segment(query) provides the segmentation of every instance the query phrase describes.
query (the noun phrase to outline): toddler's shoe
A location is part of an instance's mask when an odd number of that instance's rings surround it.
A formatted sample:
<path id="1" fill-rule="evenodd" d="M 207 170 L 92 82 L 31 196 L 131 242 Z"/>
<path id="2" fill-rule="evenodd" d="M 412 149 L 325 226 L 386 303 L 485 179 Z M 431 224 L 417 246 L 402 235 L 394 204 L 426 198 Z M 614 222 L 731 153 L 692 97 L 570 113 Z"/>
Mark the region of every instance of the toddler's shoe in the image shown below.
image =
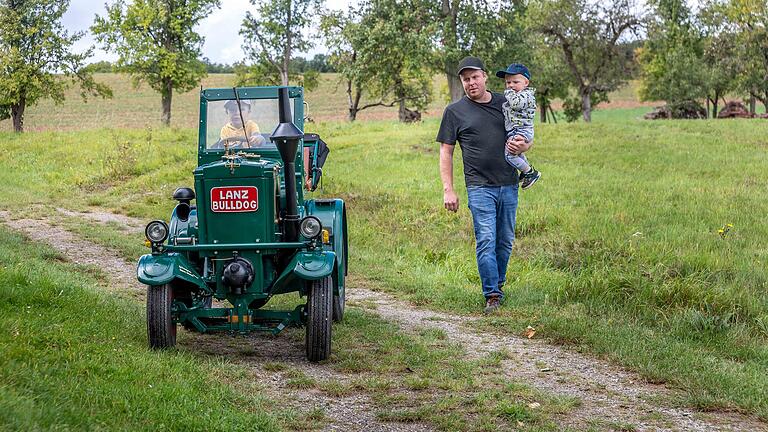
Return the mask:
<path id="1" fill-rule="evenodd" d="M 528 189 L 541 177 L 541 173 L 531 166 L 531 169 L 526 173 L 520 173 L 520 184 L 522 189 Z"/>

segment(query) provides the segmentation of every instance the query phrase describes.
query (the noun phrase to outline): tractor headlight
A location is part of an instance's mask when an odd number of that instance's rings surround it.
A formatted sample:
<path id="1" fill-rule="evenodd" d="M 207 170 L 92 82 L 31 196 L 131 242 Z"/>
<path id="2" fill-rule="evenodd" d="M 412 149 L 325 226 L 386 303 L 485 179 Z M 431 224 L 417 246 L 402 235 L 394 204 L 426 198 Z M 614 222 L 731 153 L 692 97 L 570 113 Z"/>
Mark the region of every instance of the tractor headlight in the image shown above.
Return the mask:
<path id="1" fill-rule="evenodd" d="M 153 221 L 148 224 L 145 230 L 145 235 L 151 242 L 156 243 L 161 243 L 167 239 L 169 230 L 167 225 L 165 222 L 157 220 L 158 221 Z"/>
<path id="2" fill-rule="evenodd" d="M 322 224 L 318 218 L 314 216 L 307 216 L 301 220 L 300 225 L 300 232 L 305 238 L 312 239 L 320 235 L 322 228 Z"/>

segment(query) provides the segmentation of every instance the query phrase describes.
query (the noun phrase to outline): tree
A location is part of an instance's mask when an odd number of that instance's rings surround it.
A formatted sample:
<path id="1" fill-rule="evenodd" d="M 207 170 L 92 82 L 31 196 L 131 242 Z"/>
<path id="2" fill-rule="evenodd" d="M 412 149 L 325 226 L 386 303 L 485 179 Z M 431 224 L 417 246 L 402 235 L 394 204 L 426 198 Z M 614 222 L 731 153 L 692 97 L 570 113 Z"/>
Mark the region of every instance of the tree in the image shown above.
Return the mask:
<path id="1" fill-rule="evenodd" d="M 312 59 L 308 61 L 307 68 L 310 69 L 316 70 L 321 73 L 334 72 L 335 71 L 330 63 L 327 54 L 316 54 Z"/>
<path id="2" fill-rule="evenodd" d="M 219 0 L 135 0 L 128 6 L 124 0 L 117 0 L 114 4 L 106 6 L 107 12 L 105 17 L 97 16 L 91 29 L 97 40 L 103 44 L 106 49 L 117 53 L 119 57 L 116 66 L 119 71 L 128 72 L 132 77 L 135 86 L 144 81 L 161 94 L 162 106 L 162 124 L 170 125 L 173 90 L 188 91 L 198 85 L 202 77 L 206 76 L 206 65 L 199 59 L 204 38 L 192 29 L 215 8 L 219 6 Z"/>
<path id="3" fill-rule="evenodd" d="M 768 5 L 765 1 L 753 0 L 731 0 L 727 1 L 713 1 L 709 2 L 706 9 L 714 16 L 721 27 L 722 33 L 730 34 L 734 42 L 734 57 L 738 60 L 734 66 L 736 74 L 736 87 L 753 98 L 760 100 L 768 111 Z"/>
<path id="4" fill-rule="evenodd" d="M 543 124 L 548 121 L 550 113 L 552 121 L 557 122 L 551 106 L 554 99 L 567 99 L 571 80 L 569 70 L 556 51 L 550 50 L 545 47 L 539 47 L 540 43 L 532 40 L 530 45 L 533 49 L 534 54 L 532 59 L 530 68 L 532 75 L 531 85 L 536 88 L 536 96 L 537 102 L 540 112 L 540 120 Z"/>
<path id="5" fill-rule="evenodd" d="M 247 56 L 257 65 L 256 69 L 260 72 L 275 73 L 279 76 L 280 83 L 285 86 L 289 84 L 291 60 L 295 52 L 304 52 L 314 46 L 303 33 L 311 25 L 312 12 L 321 8 L 323 0 L 251 0 L 251 4 L 257 7 L 258 17 L 248 12 L 242 24 L 240 33 L 245 39 L 244 49 Z"/>
<path id="6" fill-rule="evenodd" d="M 321 29 L 330 52 L 329 61 L 334 68 L 339 71 L 345 84 L 345 92 L 347 96 L 348 112 L 348 121 L 355 121 L 359 112 L 368 109 L 378 106 L 393 106 L 399 102 L 398 100 L 385 100 L 389 95 L 378 91 L 381 97 L 379 100 L 361 105 L 361 101 L 364 95 L 370 97 L 374 91 L 377 72 L 372 64 L 365 63 L 370 56 L 365 52 L 366 42 L 369 37 L 367 33 L 368 29 L 361 26 L 362 16 L 366 10 L 358 8 L 351 10 L 346 13 L 339 11 L 332 11 L 324 15 L 321 20 Z"/>
<path id="7" fill-rule="evenodd" d="M 431 4 L 433 18 L 438 25 L 436 33 L 440 44 L 439 56 L 442 60 L 441 67 L 446 76 L 451 100 L 455 101 L 464 96 L 463 86 L 456 72 L 461 59 L 469 55 L 480 56 L 485 60 L 486 66 L 502 67 L 512 62 L 526 62 L 530 57 L 528 46 L 524 41 L 525 32 L 522 26 L 522 17 L 525 11 L 525 1 L 517 0 L 506 2 L 498 2 L 487 0 L 440 0 L 439 4 Z"/>
<path id="8" fill-rule="evenodd" d="M 717 29 L 710 28 L 710 33 L 703 39 L 703 68 L 704 84 L 707 94 L 707 112 L 711 103 L 711 115 L 714 119 L 718 113 L 718 104 L 720 99 L 725 97 L 726 93 L 735 89 L 738 81 L 734 79 L 738 72 L 739 63 L 737 57 L 738 48 L 730 34 L 721 32 Z"/>
<path id="9" fill-rule="evenodd" d="M 607 93 L 616 89 L 626 82 L 628 74 L 628 66 L 620 48 L 621 38 L 640 27 L 641 17 L 636 14 L 630 0 L 613 0 L 605 2 L 593 2 L 586 0 L 536 0 L 529 4 L 527 17 L 529 29 L 542 35 L 546 45 L 559 51 L 563 60 L 570 71 L 571 83 L 576 89 L 584 121 L 591 122 L 591 112 L 595 102 L 605 100 Z"/>
<path id="10" fill-rule="evenodd" d="M 235 66 L 229 64 L 212 62 L 209 58 L 203 56 L 202 60 L 204 64 L 206 69 L 206 73 L 222 74 L 227 73 L 235 73 Z"/>
<path id="11" fill-rule="evenodd" d="M 348 120 L 353 122 L 360 111 L 379 105 L 385 105 L 384 100 L 372 104 L 360 105 L 364 90 L 368 85 L 371 77 L 365 65 L 360 61 L 362 57 L 357 55 L 362 47 L 362 42 L 364 38 L 360 24 L 360 10 L 351 10 L 346 13 L 339 11 L 332 11 L 322 16 L 320 28 L 330 52 L 329 61 L 334 68 L 339 71 L 346 85 L 345 91 L 347 95 L 348 109 Z"/>
<path id="12" fill-rule="evenodd" d="M 111 90 L 105 85 L 95 82 L 91 72 L 85 68 L 85 62 L 91 56 L 93 47 L 80 54 L 71 52 L 72 45 L 84 35 L 81 31 L 71 35 L 64 29 L 60 21 L 69 4 L 68 0 L 0 0 L 0 120 L 11 118 L 15 132 L 23 132 L 25 110 L 29 106 L 34 106 L 41 98 L 52 98 L 57 104 L 65 100 L 64 91 L 71 85 L 75 83 L 80 86 L 83 99 L 90 95 L 111 97 Z"/>
<path id="13" fill-rule="evenodd" d="M 86 69 L 94 73 L 110 73 L 114 72 L 114 66 L 111 62 L 107 61 L 101 61 L 97 62 L 91 63 L 86 66 Z"/>
<path id="14" fill-rule="evenodd" d="M 432 78 L 436 63 L 431 36 L 434 32 L 434 24 L 425 6 L 424 0 L 370 0 L 362 3 L 363 11 L 361 17 L 360 29 L 365 29 L 361 48 L 358 54 L 361 64 L 365 64 L 371 78 L 372 85 L 370 92 L 375 98 L 382 99 L 390 98 L 397 103 L 399 120 L 403 122 L 420 119 L 420 113 L 432 99 Z M 415 109 L 410 110 L 408 104 Z"/>
<path id="15" fill-rule="evenodd" d="M 234 66 L 234 71 L 236 75 L 235 85 L 240 86 L 273 86 L 284 85 L 280 74 L 276 73 L 274 68 L 271 64 L 262 61 L 251 65 L 246 65 L 241 63 Z M 302 73 L 291 71 L 288 75 L 289 81 L 303 87 L 308 91 L 315 89 L 319 84 L 319 72 L 312 70 L 307 70 Z"/>
<path id="16" fill-rule="evenodd" d="M 641 100 L 665 100 L 673 115 L 679 111 L 679 107 L 700 105 L 696 100 L 707 97 L 708 71 L 704 59 L 704 39 L 685 0 L 651 0 L 647 2 L 653 11 L 648 20 L 648 37 L 642 49 L 638 50 L 638 60 L 641 66 L 641 82 L 639 92 Z"/>
<path id="17" fill-rule="evenodd" d="M 436 65 L 431 36 L 434 24 L 427 13 L 428 8 L 418 0 L 370 0 L 362 3 L 356 8 L 346 13 L 338 12 L 326 14 L 322 21 L 322 29 L 331 52 L 331 62 L 341 74 L 346 83 L 350 121 L 354 121 L 360 111 L 376 106 L 398 106 L 398 117 L 402 122 L 420 118 L 419 110 L 424 109 L 431 99 L 432 76 Z M 361 106 L 361 101 L 364 96 L 375 101 Z"/>

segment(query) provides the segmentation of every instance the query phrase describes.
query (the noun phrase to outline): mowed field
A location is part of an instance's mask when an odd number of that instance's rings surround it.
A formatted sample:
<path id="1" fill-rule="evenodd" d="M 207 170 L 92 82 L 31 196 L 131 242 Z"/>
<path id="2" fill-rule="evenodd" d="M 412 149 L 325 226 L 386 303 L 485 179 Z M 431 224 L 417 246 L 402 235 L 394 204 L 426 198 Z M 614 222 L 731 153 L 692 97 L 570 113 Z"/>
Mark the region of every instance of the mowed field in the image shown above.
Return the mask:
<path id="1" fill-rule="evenodd" d="M 645 121 L 637 119 L 646 107 L 639 105 L 598 111 L 593 124 L 538 124 L 536 146 L 528 155 L 544 176 L 534 188 L 522 192 L 505 306 L 493 317 L 483 317 L 470 217 L 458 158 L 455 169 L 461 207 L 457 214 L 444 212 L 437 164 L 436 117 L 407 126 L 388 119 L 353 123 L 321 119 L 306 129 L 320 133 L 331 148 L 322 189 L 314 196 L 343 197 L 349 208 L 351 272 L 357 283 L 387 292 L 418 307 L 470 316 L 474 328 L 493 334 L 523 334 L 528 326 L 536 328 L 536 337 L 600 357 L 640 373 L 647 382 L 665 384 L 681 393 L 678 405 L 704 411 L 736 411 L 768 420 L 768 226 L 763 219 L 768 210 L 768 120 Z M 0 424 L 10 428 L 139 429 L 153 425 L 141 416 L 178 428 L 208 423 L 220 428 L 254 422 L 262 430 L 313 428 L 322 423 L 322 413 L 304 414 L 272 407 L 256 390 L 231 377 L 245 374 L 226 358 L 189 353 L 148 353 L 144 348 L 143 310 L 137 304 L 95 294 L 100 271 L 69 266 L 57 254 L 0 230 L 0 326 L 12 330 L 0 336 L 0 392 Z M 103 209 L 144 219 L 167 218 L 174 204 L 170 197 L 174 188 L 193 184 L 196 131 L 181 124 L 169 129 L 137 124 L 153 97 L 146 91 L 108 101 L 113 117 L 132 120 L 106 125 L 69 118 L 58 127 L 25 134 L 0 133 L 0 207 L 30 217 L 61 207 L 76 210 Z M 386 386 L 413 386 L 447 398 L 425 402 L 409 400 L 398 404 L 424 404 L 424 409 L 402 421 L 425 421 L 442 430 L 503 430 L 506 426 L 530 430 L 558 430 L 554 417 L 578 410 L 578 402 L 543 398 L 546 413 L 528 417 L 526 391 L 499 386 L 481 372 L 497 363 L 488 358 L 479 363 L 453 361 L 458 349 L 445 342 L 445 335 L 425 334 L 404 339 L 391 325 L 356 311 L 335 335 L 331 367 L 356 373 L 390 373 L 351 389 L 381 396 L 382 412 L 392 414 Z M 113 248 L 129 259 L 143 253 L 140 238 L 112 228 L 70 225 L 72 231 Z M 69 372 L 58 365 L 67 364 L 101 391 L 68 392 Z M 158 405 L 167 396 L 188 417 L 178 417 Z M 196 93 L 188 96 L 190 125 L 196 122 Z M 310 110 L 318 114 L 326 108 L 310 94 Z M 329 383 L 305 381 L 296 383 L 326 391 Z M 143 394 L 147 385 L 161 385 L 163 394 Z M 174 381 L 184 370 L 191 379 L 189 387 Z M 114 367 L 98 367 L 117 349 Z M 103 311 L 82 319 L 83 305 Z M 51 394 L 57 403 L 49 408 L 37 401 Z M 79 105 L 69 100 L 60 111 L 74 111 Z M 139 392 L 125 407 L 117 401 Z M 113 323 L 104 308 L 121 314 Z M 58 324 L 49 331 L 48 313 Z M 457 393 L 481 404 L 470 406 Z M 414 377 L 391 371 L 417 371 Z M 221 399 L 231 411 L 214 404 Z M 94 119 L 92 110 L 79 118 Z M 81 359 L 79 352 L 96 352 Z"/>
<path id="2" fill-rule="evenodd" d="M 25 129 L 29 131 L 56 130 L 62 131 L 101 128 L 136 128 L 159 127 L 161 110 L 160 95 L 146 85 L 133 86 L 130 77 L 120 74 L 95 74 L 96 80 L 113 88 L 114 95 L 113 99 L 89 98 L 84 103 L 77 88 L 71 88 L 67 93 L 67 99 L 62 105 L 55 105 L 52 100 L 41 100 L 37 105 L 26 108 Z M 310 117 L 316 121 L 342 121 L 347 119 L 348 107 L 345 84 L 339 81 L 339 74 L 328 73 L 321 74 L 320 83 L 317 89 L 307 93 Z M 199 108 L 199 88 L 183 93 L 174 93 L 172 104 L 172 126 L 180 128 L 196 128 Z M 611 95 L 611 102 L 600 108 L 630 110 L 633 116 L 640 116 L 649 110 L 653 103 L 639 103 L 636 96 L 636 85 L 632 83 Z M 447 101 L 447 87 L 444 76 L 435 76 L 433 88 L 433 101 L 424 113 L 425 117 L 439 117 Z M 397 108 L 387 107 L 375 107 L 359 112 L 358 120 L 374 120 L 397 119 Z M 231 87 L 235 80 L 234 74 L 211 74 L 201 82 L 202 88 L 218 88 Z M 0 121 L 0 131 L 12 131 L 12 125 L 10 120 Z M 595 121 L 601 121 L 601 110 L 595 113 Z M 361 106 L 375 101 L 363 99 Z M 559 109 L 559 103 L 555 103 L 555 109 Z"/>

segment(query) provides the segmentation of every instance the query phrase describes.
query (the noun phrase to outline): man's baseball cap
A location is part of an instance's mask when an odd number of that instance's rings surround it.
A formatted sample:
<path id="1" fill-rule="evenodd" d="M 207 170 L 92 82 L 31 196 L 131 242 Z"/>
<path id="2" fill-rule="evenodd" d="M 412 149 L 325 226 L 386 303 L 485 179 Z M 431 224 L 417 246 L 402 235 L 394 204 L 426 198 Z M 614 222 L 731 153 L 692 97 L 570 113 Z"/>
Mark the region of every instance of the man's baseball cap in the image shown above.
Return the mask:
<path id="1" fill-rule="evenodd" d="M 487 71 L 483 63 L 480 59 L 476 57 L 469 56 L 462 59 L 459 64 L 458 68 L 457 75 L 461 75 L 462 71 L 466 69 L 471 69 L 478 70 Z"/>
<path id="2" fill-rule="evenodd" d="M 515 75 L 519 74 L 524 76 L 529 80 L 532 78 L 528 69 L 525 65 L 518 63 L 512 63 L 504 70 L 500 70 L 496 72 L 496 76 L 500 78 L 505 78 L 505 75 L 509 74 L 511 75 Z"/>
<path id="3" fill-rule="evenodd" d="M 235 100 L 228 100 L 224 105 L 225 109 L 237 109 L 237 101 Z M 251 105 L 251 101 L 246 99 L 240 99 L 241 108 L 245 106 L 249 109 L 250 109 Z"/>

